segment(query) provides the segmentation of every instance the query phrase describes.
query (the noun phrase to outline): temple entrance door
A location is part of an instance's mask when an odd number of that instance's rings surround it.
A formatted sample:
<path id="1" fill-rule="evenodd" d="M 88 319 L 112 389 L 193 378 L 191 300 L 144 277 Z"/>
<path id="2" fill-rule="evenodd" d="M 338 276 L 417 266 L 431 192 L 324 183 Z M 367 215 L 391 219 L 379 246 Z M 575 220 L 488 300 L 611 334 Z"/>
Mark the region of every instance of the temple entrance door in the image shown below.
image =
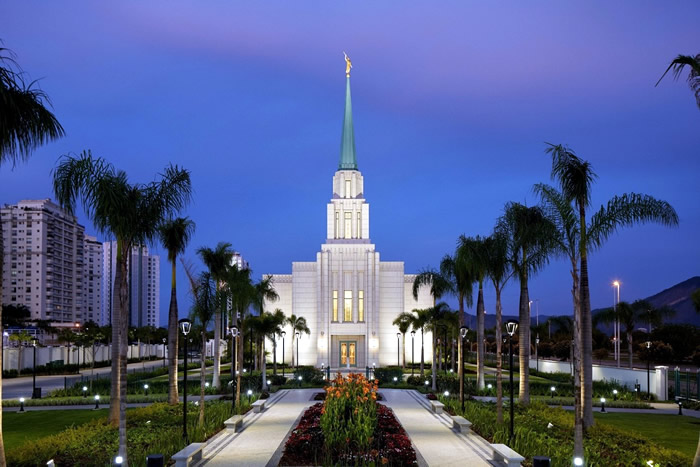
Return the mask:
<path id="1" fill-rule="evenodd" d="M 357 345 L 356 341 L 340 341 L 339 345 L 340 367 L 344 367 L 348 366 L 348 362 L 350 367 L 357 367 Z"/>

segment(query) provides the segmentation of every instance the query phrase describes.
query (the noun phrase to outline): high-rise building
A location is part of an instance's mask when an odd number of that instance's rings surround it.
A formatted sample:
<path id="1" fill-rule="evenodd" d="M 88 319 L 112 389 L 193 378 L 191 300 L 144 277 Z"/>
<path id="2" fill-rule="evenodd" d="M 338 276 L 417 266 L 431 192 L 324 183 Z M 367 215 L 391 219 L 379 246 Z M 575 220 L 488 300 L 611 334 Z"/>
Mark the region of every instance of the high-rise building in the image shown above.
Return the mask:
<path id="1" fill-rule="evenodd" d="M 2 253 L 4 258 L 2 299 L 5 304 L 24 305 L 30 309 L 32 319 L 46 319 L 59 322 L 87 321 L 85 284 L 86 276 L 84 227 L 77 222 L 77 218 L 63 210 L 49 199 L 38 200 L 24 200 L 14 205 L 6 205 L 0 209 L 0 218 L 2 226 Z"/>
<path id="2" fill-rule="evenodd" d="M 139 327 L 146 326 L 158 326 L 160 305 L 159 291 L 160 281 L 160 256 L 150 254 L 146 246 L 133 247 L 127 262 L 127 279 L 129 286 L 129 326 Z M 106 325 L 111 323 L 114 306 L 114 292 L 117 258 L 117 242 L 103 242 L 103 251 L 102 306 L 101 325 Z"/>
<path id="3" fill-rule="evenodd" d="M 85 321 L 93 321 L 99 324 L 101 319 L 103 262 L 102 243 L 92 236 L 85 235 L 85 243 L 84 247 L 85 257 L 85 278 L 84 283 L 87 290 L 85 297 L 85 303 L 86 307 L 85 314 Z"/>

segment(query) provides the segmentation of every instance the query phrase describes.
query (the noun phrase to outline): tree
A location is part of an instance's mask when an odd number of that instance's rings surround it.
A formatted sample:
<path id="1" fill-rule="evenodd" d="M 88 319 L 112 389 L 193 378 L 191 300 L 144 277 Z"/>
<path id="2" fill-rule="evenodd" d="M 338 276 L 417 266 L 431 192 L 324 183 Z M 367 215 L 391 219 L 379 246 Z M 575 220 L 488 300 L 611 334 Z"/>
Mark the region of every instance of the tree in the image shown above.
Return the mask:
<path id="1" fill-rule="evenodd" d="M 661 77 L 657 82 L 655 86 L 656 87 L 670 70 L 673 70 L 674 80 L 677 80 L 687 65 L 690 70 L 687 80 L 689 86 L 694 93 L 696 100 L 696 104 L 700 109 L 700 54 L 696 55 L 697 56 L 678 55 L 670 64 Z"/>
<path id="2" fill-rule="evenodd" d="M 25 304 L 10 304 L 4 306 L 2 310 L 2 328 L 15 327 L 23 327 L 30 318 L 30 310 Z"/>
<path id="3" fill-rule="evenodd" d="M 267 276 L 254 285 L 255 291 L 255 299 L 254 304 L 259 313 L 260 321 L 259 332 L 260 330 L 260 353 L 262 373 L 262 389 L 267 391 L 266 361 L 264 347 L 265 349 L 265 338 L 273 335 L 277 327 L 274 317 L 270 314 L 265 314 L 264 305 L 266 301 L 274 302 L 278 300 L 279 296 L 275 290 L 272 276 Z"/>
<path id="4" fill-rule="evenodd" d="M 22 355 L 23 347 L 32 340 L 32 336 L 25 330 L 21 330 L 20 332 L 11 334 L 9 337 L 9 341 L 16 342 L 18 349 L 18 359 L 17 368 L 18 374 L 22 371 Z"/>
<path id="5" fill-rule="evenodd" d="M 97 231 L 116 237 L 117 247 L 117 265 L 115 275 L 115 302 L 112 326 L 112 383 L 110 403 L 110 422 L 119 425 L 119 454 L 127 463 L 126 434 L 126 379 L 128 328 L 128 303 L 129 297 L 127 261 L 132 247 L 150 242 L 156 238 L 158 226 L 167 218 L 175 214 L 189 202 L 191 195 L 191 184 L 189 172 L 176 166 L 168 166 L 160 176 L 160 180 L 144 184 L 131 184 L 125 171 L 116 171 L 113 166 L 101 158 L 93 158 L 90 151 L 85 151 L 79 156 L 63 156 L 53 174 L 54 193 L 60 205 L 72 214 L 79 199 Z"/>
<path id="6" fill-rule="evenodd" d="M 308 328 L 306 319 L 303 317 L 297 317 L 294 313 L 291 316 L 287 318 L 287 324 L 289 324 L 291 328 L 292 336 L 292 362 L 291 366 L 294 367 L 295 363 L 294 356 L 294 345 L 297 338 L 296 333 L 299 332 L 301 337 L 301 333 L 305 333 L 310 336 L 310 329 Z M 300 363 L 297 361 L 297 366 Z"/>
<path id="7" fill-rule="evenodd" d="M 20 160 L 27 160 L 33 151 L 40 146 L 63 136 L 65 131 L 52 112 L 48 110 L 50 103 L 48 96 L 36 86 L 36 81 L 26 82 L 24 73 L 17 63 L 13 52 L 5 48 L 0 48 L 0 164 L 11 162 L 13 166 Z M 4 443 L 2 433 L 2 412 L 0 403 L 0 467 L 6 466 Z M 4 255 L 0 252 L 0 290 L 3 290 L 3 263 Z M 2 299 L 0 295 L 0 322 L 4 323 L 2 316 L 3 312 Z M 2 376 L 0 371 L 0 401 L 1 401 Z"/>
<path id="8" fill-rule="evenodd" d="M 606 240 L 620 228 L 645 223 L 653 222 L 668 226 L 677 226 L 678 216 L 670 204 L 647 195 L 632 193 L 616 196 L 611 199 L 587 220 L 587 211 L 591 204 L 592 184 L 597 177 L 590 163 L 580 158 L 567 146 L 549 144 L 546 150 L 552 157 L 551 178 L 558 183 L 560 192 L 567 201 L 573 204 L 574 212 L 578 215 L 580 278 L 579 282 L 580 330 L 580 341 L 578 345 L 581 364 L 581 389 L 583 425 L 586 429 L 594 424 L 592 405 L 592 323 L 588 269 L 588 254 L 602 246 Z"/>
<path id="9" fill-rule="evenodd" d="M 272 314 L 275 324 L 274 331 L 270 337 L 273 343 L 273 374 L 277 376 L 277 362 L 276 358 L 277 352 L 277 342 L 278 338 L 282 336 L 282 331 L 287 319 L 284 313 L 281 309 L 277 308 Z"/>
<path id="10" fill-rule="evenodd" d="M 226 242 L 219 242 L 214 249 L 202 247 L 196 251 L 208 269 L 212 277 L 216 282 L 218 287 L 221 284 L 227 268 L 231 265 L 234 252 L 230 243 Z M 214 361 L 213 370 L 212 387 L 216 388 L 220 388 L 220 345 L 223 309 L 219 308 L 214 318 Z M 221 302 L 220 307 L 226 305 Z"/>
<path id="11" fill-rule="evenodd" d="M 412 313 L 402 312 L 396 317 L 392 323 L 393 325 L 398 327 L 399 331 L 402 335 L 403 349 L 402 347 L 403 363 L 403 368 L 405 368 L 405 361 L 406 363 L 405 354 L 405 336 L 413 321 L 414 317 Z"/>
<path id="12" fill-rule="evenodd" d="M 484 368 L 485 348 L 484 342 L 485 330 L 485 310 L 483 288 L 484 281 L 486 277 L 488 265 L 488 254 L 486 240 L 480 236 L 472 237 L 468 237 L 461 235 L 458 241 L 458 246 L 456 255 L 458 263 L 464 264 L 468 276 L 478 283 L 478 290 L 476 314 L 477 321 L 477 387 L 480 391 L 485 388 Z"/>
<path id="13" fill-rule="evenodd" d="M 171 293 L 168 320 L 168 355 L 169 379 L 168 400 L 169 404 L 174 405 L 179 403 L 178 388 L 178 316 L 176 285 L 176 261 L 178 256 L 182 255 L 194 232 L 195 223 L 186 217 L 179 217 L 174 219 L 168 219 L 159 226 L 158 231 L 161 243 L 168 253 L 168 259 L 171 265 Z"/>
<path id="14" fill-rule="evenodd" d="M 556 230 L 555 226 L 549 221 L 541 208 L 537 206 L 528 207 L 519 203 L 510 202 L 506 205 L 504 215 L 499 219 L 497 229 L 502 232 L 507 240 L 508 261 L 520 283 L 519 322 L 518 330 L 519 334 L 519 401 L 524 404 L 529 403 L 529 389 L 530 327 L 529 290 L 529 279 L 547 264 L 553 247 L 553 240 Z"/>
<path id="15" fill-rule="evenodd" d="M 487 240 L 486 253 L 486 273 L 491 280 L 495 290 L 496 296 L 496 329 L 495 336 L 496 344 L 497 376 L 497 420 L 499 424 L 503 422 L 502 379 L 502 332 L 503 328 L 501 295 L 504 287 L 514 273 L 508 260 L 508 240 L 506 234 L 497 227 L 494 232 Z"/>
<path id="16" fill-rule="evenodd" d="M 420 372 L 422 377 L 424 374 L 424 333 L 425 327 L 427 323 L 428 317 L 428 309 L 412 309 L 413 317 L 411 324 L 413 331 L 420 330 L 421 334 L 421 342 L 420 365 Z"/>
<path id="17" fill-rule="evenodd" d="M 200 388 L 199 417 L 198 422 L 200 426 L 204 424 L 205 385 L 206 375 L 206 366 L 205 361 L 207 337 L 206 334 L 206 329 L 219 306 L 220 299 L 216 284 L 210 272 L 204 272 L 198 278 L 192 290 L 193 294 L 192 319 L 201 326 L 200 330 L 201 336 L 201 351 Z M 183 391 L 188 390 L 184 386 Z"/>
<path id="18" fill-rule="evenodd" d="M 432 307 L 427 309 L 425 326 L 431 330 L 432 336 L 432 369 L 431 373 L 432 377 L 432 390 L 437 391 L 437 372 L 438 372 L 436 364 L 437 350 L 437 344 L 438 328 L 444 325 L 443 321 L 447 314 L 451 312 L 449 307 L 445 302 L 441 302 Z"/>

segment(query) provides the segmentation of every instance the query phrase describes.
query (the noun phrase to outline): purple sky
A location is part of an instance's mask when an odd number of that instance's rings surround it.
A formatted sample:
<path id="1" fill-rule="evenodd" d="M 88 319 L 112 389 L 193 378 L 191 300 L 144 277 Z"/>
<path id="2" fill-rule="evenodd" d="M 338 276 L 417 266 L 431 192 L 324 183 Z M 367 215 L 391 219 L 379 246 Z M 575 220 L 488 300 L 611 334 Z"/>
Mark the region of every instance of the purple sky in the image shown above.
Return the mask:
<path id="1" fill-rule="evenodd" d="M 68 137 L 37 150 L 28 163 L 0 168 L 0 203 L 14 203 L 21 199 L 51 197 L 50 172 L 61 154 L 89 149 L 127 171 L 134 181 L 148 181 L 171 161 L 191 170 L 196 196 L 187 213 L 198 225 L 188 256 L 195 261 L 194 248 L 227 240 L 249 260 L 255 273 L 290 273 L 292 261 L 312 261 L 325 237 L 325 212 L 339 155 L 344 95 L 344 49 L 353 60 L 352 88 L 357 156 L 371 210 L 370 236 L 385 260 L 405 260 L 407 273 L 438 264 L 443 254 L 453 252 L 458 235 L 488 235 L 507 200 L 535 203 L 531 185 L 549 180 L 550 158 L 544 154 L 544 142 L 565 143 L 593 164 L 599 176 L 592 201 L 596 207 L 614 195 L 634 190 L 668 200 L 678 211 L 682 225 L 674 230 L 650 225 L 620 232 L 590 258 L 592 307 L 612 304 L 612 279 L 622 280 L 621 299 L 630 300 L 649 295 L 700 273 L 700 183 L 700 112 L 685 81 L 655 83 L 675 55 L 700 53 L 699 2 L 579 2 L 502 3 L 500 8 L 489 2 L 373 2 L 346 4 L 338 2 L 258 2 L 235 6 L 230 2 L 73 2 L 4 2 L 0 8 L 4 46 L 12 49 L 23 67 L 50 96 Z M 531 298 L 539 298 L 540 313 L 570 313 L 570 282 L 567 263 L 556 259 L 531 282 Z M 167 319 L 170 273 L 162 263 L 161 323 Z M 504 294 L 504 313 L 515 314 L 519 288 L 512 282 Z M 190 306 L 181 270 L 179 293 L 182 313 Z M 486 294 L 487 312 L 493 312 L 493 293 Z M 80 213 L 88 233 L 95 233 L 91 223 Z"/>

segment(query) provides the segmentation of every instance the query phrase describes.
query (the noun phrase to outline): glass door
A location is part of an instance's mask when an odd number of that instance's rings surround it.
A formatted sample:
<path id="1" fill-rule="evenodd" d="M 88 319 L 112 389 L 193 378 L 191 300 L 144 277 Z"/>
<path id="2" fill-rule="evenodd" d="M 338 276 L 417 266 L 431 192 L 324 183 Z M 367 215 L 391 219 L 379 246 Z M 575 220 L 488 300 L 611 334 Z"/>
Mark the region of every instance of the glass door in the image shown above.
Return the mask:
<path id="1" fill-rule="evenodd" d="M 339 345 L 340 367 L 347 366 L 355 367 L 357 366 L 356 357 L 356 341 L 341 341 Z"/>

